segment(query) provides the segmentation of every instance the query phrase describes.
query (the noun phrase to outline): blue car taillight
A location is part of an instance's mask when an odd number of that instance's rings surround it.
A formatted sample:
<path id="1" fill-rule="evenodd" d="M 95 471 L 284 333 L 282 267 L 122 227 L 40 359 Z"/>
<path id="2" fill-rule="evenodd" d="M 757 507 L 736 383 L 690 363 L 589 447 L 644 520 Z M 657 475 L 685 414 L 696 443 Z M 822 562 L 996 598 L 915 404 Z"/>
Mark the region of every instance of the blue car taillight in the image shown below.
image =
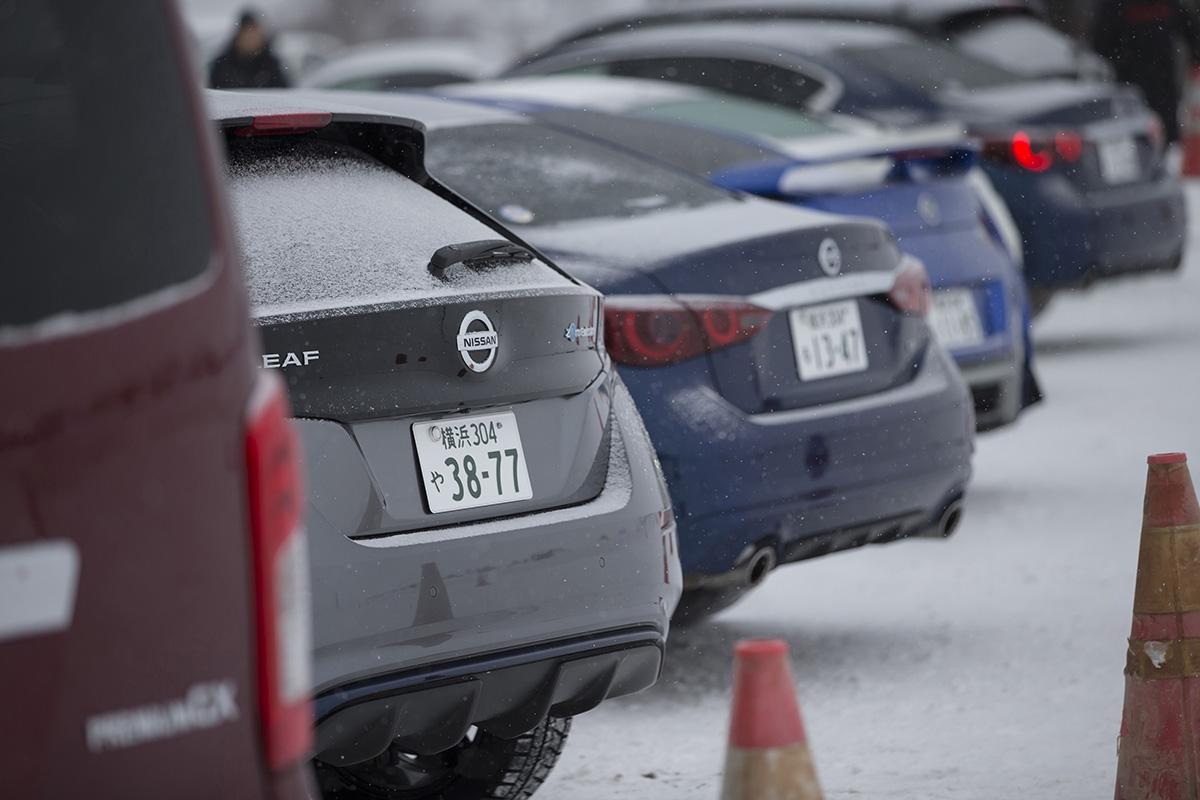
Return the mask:
<path id="1" fill-rule="evenodd" d="M 773 312 L 740 300 L 680 295 L 629 295 L 607 297 L 604 313 L 605 344 L 610 355 L 617 363 L 634 366 L 664 366 L 748 340 L 768 324 Z"/>
<path id="2" fill-rule="evenodd" d="M 905 255 L 897 272 L 894 283 L 887 296 L 892 305 L 902 312 L 916 316 L 924 317 L 928 315 L 932 304 L 932 295 L 929 277 L 923 263 L 914 257 Z"/>

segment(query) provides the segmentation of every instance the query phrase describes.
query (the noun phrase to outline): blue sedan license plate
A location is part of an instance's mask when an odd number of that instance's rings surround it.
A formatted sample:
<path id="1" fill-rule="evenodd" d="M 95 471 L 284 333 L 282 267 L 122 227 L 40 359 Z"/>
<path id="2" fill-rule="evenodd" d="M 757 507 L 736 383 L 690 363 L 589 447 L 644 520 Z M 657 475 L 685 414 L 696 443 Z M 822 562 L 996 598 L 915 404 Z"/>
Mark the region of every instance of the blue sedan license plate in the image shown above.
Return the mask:
<path id="1" fill-rule="evenodd" d="M 517 423 L 513 412 L 453 418 L 412 424 L 412 432 L 428 506 L 432 514 L 531 499 L 533 495 Z"/>
<path id="2" fill-rule="evenodd" d="M 788 314 L 798 370 L 802 381 L 817 380 L 867 370 L 868 362 L 859 310 L 855 299 L 795 309 Z"/>

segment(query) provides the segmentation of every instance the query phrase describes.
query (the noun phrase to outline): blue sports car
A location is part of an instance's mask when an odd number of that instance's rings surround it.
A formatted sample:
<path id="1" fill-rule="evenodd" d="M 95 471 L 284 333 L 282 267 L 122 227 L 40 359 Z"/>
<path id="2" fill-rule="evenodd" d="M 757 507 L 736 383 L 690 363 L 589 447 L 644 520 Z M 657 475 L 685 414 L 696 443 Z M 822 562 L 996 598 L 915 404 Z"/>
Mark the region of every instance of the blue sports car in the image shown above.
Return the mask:
<path id="1" fill-rule="evenodd" d="M 1019 233 L 1006 244 L 1003 233 L 1013 228 L 1005 207 L 975 165 L 976 154 L 956 127 L 943 125 L 898 134 L 852 118 L 813 114 L 723 93 L 662 81 L 581 76 L 547 76 L 469 84 L 441 89 L 444 94 L 484 101 L 531 114 L 545 124 L 597 137 L 705 177 L 717 185 L 820 210 L 879 218 L 889 225 L 904 250 L 924 262 L 935 290 L 929 324 L 956 361 L 973 392 L 978 427 L 982 430 L 1005 425 L 1041 396 L 1033 371 L 1029 311 L 1024 283 L 1013 256 L 1020 257 Z"/>
<path id="2" fill-rule="evenodd" d="M 1035 312 L 1046 306 L 1055 290 L 1079 287 L 1123 273 L 1179 269 L 1187 229 L 1181 183 L 1164 167 L 1162 126 L 1134 89 L 1114 84 L 1032 79 L 895 24 L 799 19 L 725 20 L 708 8 L 705 13 L 643 26 L 640 18 L 631 18 L 621 31 L 578 39 L 533 55 L 509 74 L 583 73 L 660 79 L 708 87 L 793 108 L 839 112 L 904 126 L 939 120 L 961 120 L 983 143 L 981 163 L 1011 210 L 1024 239 L 1026 278 Z"/>
<path id="3" fill-rule="evenodd" d="M 381 112 L 407 117 L 425 129 L 424 162 L 431 176 L 506 224 L 519 240 L 553 255 L 559 265 L 607 293 L 601 332 L 585 320 L 565 319 L 553 339 L 568 350 L 601 334 L 641 412 L 661 460 L 679 523 L 680 555 L 685 574 L 684 617 L 702 615 L 733 601 L 778 564 L 913 535 L 945 535 L 957 524 L 971 467 L 975 423 L 970 395 L 951 359 L 934 340 L 925 319 L 931 301 L 927 276 L 919 262 L 902 254 L 888 228 L 877 221 L 813 212 L 723 190 L 687 173 L 501 109 L 416 95 L 339 93 L 335 101 L 364 115 Z"/>

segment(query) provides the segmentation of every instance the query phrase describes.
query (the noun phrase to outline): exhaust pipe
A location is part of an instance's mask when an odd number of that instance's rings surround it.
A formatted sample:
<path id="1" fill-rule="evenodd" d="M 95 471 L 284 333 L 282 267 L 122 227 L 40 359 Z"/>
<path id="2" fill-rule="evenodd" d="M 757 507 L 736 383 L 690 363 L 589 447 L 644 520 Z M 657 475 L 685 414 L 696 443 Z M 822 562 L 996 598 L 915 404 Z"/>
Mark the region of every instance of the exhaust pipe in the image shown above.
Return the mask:
<path id="1" fill-rule="evenodd" d="M 733 587 L 753 588 L 761 584 L 778 563 L 775 548 L 769 545 L 762 545 L 728 572 L 712 575 L 699 574 L 685 575 L 684 584 L 685 590 L 704 589 L 717 589 Z"/>
<path id="2" fill-rule="evenodd" d="M 959 498 L 952 501 L 942 510 L 941 514 L 917 535 L 924 538 L 946 538 L 952 535 L 959 526 L 963 512 L 963 500 Z"/>
<path id="3" fill-rule="evenodd" d="M 774 549 L 770 547 L 763 547 L 756 551 L 748 562 L 745 571 L 747 585 L 751 587 L 759 586 L 775 566 L 777 561 Z"/>
<path id="4" fill-rule="evenodd" d="M 944 538 L 953 534 L 959 525 L 963 510 L 963 504 L 961 500 L 956 500 L 949 505 L 945 510 L 938 521 L 937 528 L 940 536 Z"/>

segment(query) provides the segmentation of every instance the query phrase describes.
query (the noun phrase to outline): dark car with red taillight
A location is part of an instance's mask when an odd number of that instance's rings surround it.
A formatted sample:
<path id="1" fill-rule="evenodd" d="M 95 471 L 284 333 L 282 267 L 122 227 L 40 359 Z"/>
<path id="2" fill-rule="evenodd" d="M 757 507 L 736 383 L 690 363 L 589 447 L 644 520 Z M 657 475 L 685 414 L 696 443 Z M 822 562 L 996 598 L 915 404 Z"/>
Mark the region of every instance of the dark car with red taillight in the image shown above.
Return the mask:
<path id="1" fill-rule="evenodd" d="M 1035 312 L 1045 307 L 1054 293 L 1126 274 L 1178 270 L 1187 232 L 1182 185 L 1166 164 L 1161 124 L 1135 88 L 1108 83 L 1030 78 L 1023 74 L 898 25 L 840 19 L 724 19 L 701 13 L 645 26 L 632 17 L 621 30 L 573 41 L 529 57 L 509 74 L 587 73 L 665 80 L 707 87 L 779 105 L 865 117 L 887 125 L 906 126 L 938 120 L 961 121 L 983 145 L 981 165 L 1008 206 L 1024 241 L 1024 272 Z"/>
<path id="2" fill-rule="evenodd" d="M 310 620 L 299 458 L 282 382 L 255 369 L 258 351 L 221 187 L 221 173 L 171 3 L 76 4 L 57 0 L 30 0 L 0 9 L 0 56 L 4 101 L 0 111 L 0 176 L 5 192 L 6 285 L 0 296 L 0 676 L 6 691 L 0 734 L 4 796 L 28 798 L 305 798 L 313 785 L 307 760 L 312 744 Z"/>
<path id="3" fill-rule="evenodd" d="M 812 212 L 718 189 L 704 180 L 594 139 L 493 108 L 422 97 L 378 99 L 426 123 L 426 166 L 432 175 L 496 217 L 605 295 L 604 340 L 647 423 L 674 498 L 685 578 L 682 615 L 694 619 L 727 605 L 764 578 L 774 566 L 856 546 L 922 534 L 946 535 L 955 527 L 972 465 L 974 405 L 959 373 L 928 327 L 930 284 L 921 262 L 902 254 L 890 230 L 878 221 Z"/>

